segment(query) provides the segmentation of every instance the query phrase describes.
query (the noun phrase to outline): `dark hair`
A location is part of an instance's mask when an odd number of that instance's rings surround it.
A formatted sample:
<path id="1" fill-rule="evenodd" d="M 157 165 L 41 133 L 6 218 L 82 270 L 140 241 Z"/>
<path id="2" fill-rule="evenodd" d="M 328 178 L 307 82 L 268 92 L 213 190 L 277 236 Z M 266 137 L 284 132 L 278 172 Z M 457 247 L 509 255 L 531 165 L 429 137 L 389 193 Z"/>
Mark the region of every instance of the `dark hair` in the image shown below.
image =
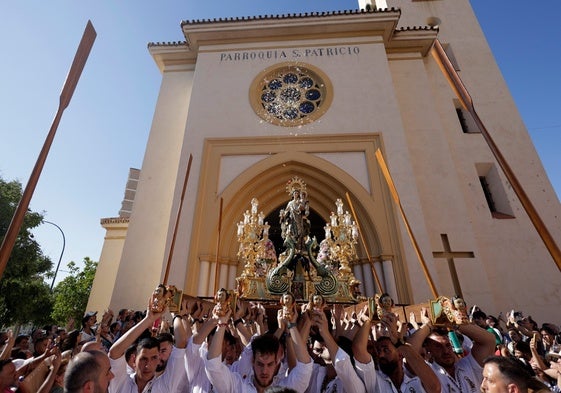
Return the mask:
<path id="1" fill-rule="evenodd" d="M 161 333 L 155 338 L 157 339 L 159 343 L 167 342 L 174 343 L 174 338 L 172 334 L 168 333 Z"/>
<path id="2" fill-rule="evenodd" d="M 66 337 L 61 344 L 61 351 L 63 352 L 67 350 L 72 350 L 76 347 L 78 343 L 78 339 L 80 336 L 80 332 L 77 330 L 72 330 L 72 331 L 68 333 Z"/>
<path id="3" fill-rule="evenodd" d="M 555 335 L 555 333 L 553 329 L 548 325 L 544 323 L 540 329 L 540 333 L 542 331 L 544 331 L 549 334 L 553 336 Z"/>
<path id="4" fill-rule="evenodd" d="M 229 331 L 225 331 L 224 337 L 224 341 L 229 345 L 237 345 L 237 341 L 236 337 L 232 335 Z"/>
<path id="5" fill-rule="evenodd" d="M 431 336 L 435 335 L 433 336 L 445 337 L 449 339 L 448 335 L 448 331 L 444 328 L 439 327 L 435 327 L 425 339 L 423 342 L 423 347 L 427 346 L 429 344 L 433 343 L 433 340 Z"/>
<path id="6" fill-rule="evenodd" d="M 546 386 L 533 377 L 520 361 L 509 357 L 493 356 L 484 360 L 484 365 L 491 363 L 496 366 L 504 379 L 509 383 L 513 383 L 518 386 L 519 389 L 523 390 L 531 389 L 535 390 L 546 389 Z"/>
<path id="7" fill-rule="evenodd" d="M 276 356 L 278 352 L 280 344 L 278 338 L 271 334 L 265 334 L 257 337 L 252 341 L 251 346 L 252 352 L 255 359 L 256 353 L 265 354 L 273 354 Z"/>
<path id="8" fill-rule="evenodd" d="M 105 354 L 99 351 L 93 351 L 91 352 L 82 352 L 73 357 L 66 370 L 64 381 L 64 392 L 67 393 L 80 392 L 87 381 L 97 381 L 99 375 L 102 371 L 102 368 L 97 359 L 98 356 L 106 356 Z"/>
<path id="9" fill-rule="evenodd" d="M 15 340 L 14 345 L 14 346 L 18 347 L 22 340 L 23 341 L 25 339 L 29 340 L 29 336 L 27 335 L 18 335 Z"/>
<path id="10" fill-rule="evenodd" d="M 0 360 L 0 372 L 2 371 L 5 365 L 12 363 L 12 359 L 10 358 L 6 359 L 4 359 Z"/>
<path id="11" fill-rule="evenodd" d="M 112 324 L 111 322 L 110 328 L 110 332 L 113 333 L 114 333 L 116 327 L 118 326 L 120 328 L 121 326 L 119 322 L 113 322 Z"/>
<path id="12" fill-rule="evenodd" d="M 160 346 L 160 342 L 156 339 L 152 337 L 148 337 L 140 340 L 137 345 L 136 351 L 137 355 L 142 349 L 147 349 L 158 348 L 159 351 Z"/>
<path id="13" fill-rule="evenodd" d="M 126 349 L 125 354 L 125 359 L 127 364 L 133 354 L 136 354 L 137 347 L 136 344 L 132 344 Z"/>
<path id="14" fill-rule="evenodd" d="M 521 341 L 513 343 L 513 349 L 519 351 L 523 354 L 525 358 L 531 358 L 532 354 L 530 346 L 527 342 Z"/>
<path id="15" fill-rule="evenodd" d="M 473 312 L 472 317 L 474 319 L 486 319 L 487 317 L 487 316 L 483 311 L 477 310 Z"/>

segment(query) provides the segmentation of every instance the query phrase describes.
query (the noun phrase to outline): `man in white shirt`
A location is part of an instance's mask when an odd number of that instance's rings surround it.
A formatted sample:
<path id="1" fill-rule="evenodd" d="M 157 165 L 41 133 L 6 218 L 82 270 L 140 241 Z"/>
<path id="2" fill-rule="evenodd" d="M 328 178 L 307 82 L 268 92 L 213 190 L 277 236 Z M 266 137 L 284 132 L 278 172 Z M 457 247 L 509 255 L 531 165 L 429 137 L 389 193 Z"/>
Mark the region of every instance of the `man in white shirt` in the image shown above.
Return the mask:
<path id="1" fill-rule="evenodd" d="M 110 382 L 114 377 L 111 368 L 109 360 L 106 354 L 101 351 L 92 351 L 90 352 L 81 352 L 74 357 L 69 364 L 65 372 L 64 381 L 64 391 L 70 393 L 81 393 L 86 392 L 107 393 Z"/>
<path id="2" fill-rule="evenodd" d="M 286 329 L 294 348 L 297 361 L 296 366 L 284 377 L 277 375 L 281 360 L 279 353 L 279 342 L 276 336 L 267 334 L 256 337 L 251 344 L 253 354 L 252 367 L 253 375 L 242 376 L 238 373 L 230 371 L 227 366 L 223 364 L 220 358 L 224 338 L 231 312 L 229 312 L 224 316 L 218 318 L 218 327 L 209 348 L 205 364 L 206 372 L 214 389 L 218 393 L 263 393 L 269 386 L 284 386 L 302 392 L 308 386 L 312 370 L 312 361 L 307 351 L 306 346 L 296 326 L 297 314 L 295 307 L 289 320 L 281 317 L 279 321 L 286 323 Z"/>
<path id="3" fill-rule="evenodd" d="M 493 334 L 473 323 L 462 324 L 458 326 L 458 331 L 472 340 L 473 345 L 469 354 L 461 358 L 456 355 L 449 338 L 446 329 L 433 329 L 430 320 L 424 320 L 424 325 L 413 334 L 408 340 L 417 350 L 424 346 L 431 361 L 430 365 L 439 379 L 442 386 L 442 391 L 446 393 L 479 393 L 482 379 L 482 370 L 483 360 L 494 354 L 495 344 L 495 339 Z"/>
<path id="4" fill-rule="evenodd" d="M 387 393 L 410 392 L 422 393 L 426 392 L 436 393 L 441 391 L 441 385 L 438 378 L 420 355 L 416 349 L 407 344 L 399 342 L 396 337 L 379 336 L 375 344 L 380 370 L 375 370 L 373 359 L 367 349 L 367 345 L 371 327 L 371 321 L 366 319 L 353 340 L 353 351 L 357 373 L 364 382 L 367 392 Z M 385 324 L 396 324 L 397 318 L 388 314 L 384 319 Z M 404 358 L 411 372 L 416 376 L 410 378 L 405 371 L 403 362 Z M 389 329 L 389 331 L 397 331 L 397 329 Z"/>
<path id="5" fill-rule="evenodd" d="M 176 392 L 182 376 L 185 371 L 183 359 L 186 342 L 186 334 L 182 323 L 179 318 L 174 320 L 175 345 L 172 350 L 164 373 L 156 377 L 156 369 L 160 362 L 159 343 L 156 339 L 151 337 L 142 339 L 137 345 L 135 364 L 135 373 L 130 376 L 127 372 L 127 365 L 125 357 L 125 350 L 136 341 L 145 330 L 150 329 L 163 313 L 155 313 L 152 309 L 152 300 L 150 300 L 146 315 L 141 321 L 130 329 L 111 346 L 109 353 L 111 370 L 116 377 L 110 382 L 109 392 L 128 393 L 141 393 L 145 392 L 158 393 Z"/>

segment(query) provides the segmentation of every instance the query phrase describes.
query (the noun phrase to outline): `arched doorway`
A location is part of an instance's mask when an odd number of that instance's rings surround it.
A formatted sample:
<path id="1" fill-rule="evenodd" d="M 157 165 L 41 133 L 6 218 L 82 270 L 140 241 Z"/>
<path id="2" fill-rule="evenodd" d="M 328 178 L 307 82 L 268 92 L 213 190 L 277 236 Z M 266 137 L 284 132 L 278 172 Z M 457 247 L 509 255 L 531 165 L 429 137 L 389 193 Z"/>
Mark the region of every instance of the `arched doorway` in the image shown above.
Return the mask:
<path id="1" fill-rule="evenodd" d="M 377 185 L 375 189 L 367 189 L 348 172 L 320 156 L 302 151 L 287 150 L 285 145 L 283 149 L 275 154 L 256 156 L 253 162 L 222 185 L 219 180 L 220 167 L 228 166 L 219 157 L 207 158 L 214 167 L 205 170 L 208 178 L 216 177 L 216 185 L 210 180 L 205 180 L 208 190 L 199 190 L 197 214 L 193 231 L 189 272 L 186 282 L 191 278 L 192 292 L 208 296 L 213 293 L 213 285 L 235 287 L 235 278 L 241 274 L 242 267 L 238 263 L 237 255 L 239 247 L 237 236 L 237 223 L 243 219 L 244 212 L 251 208 L 251 198 L 258 198 L 259 208 L 271 223 L 278 221 L 278 211 L 290 200 L 285 188 L 287 181 L 296 176 L 306 181 L 310 207 L 316 219 L 314 233 L 321 233 L 318 242 L 323 239 L 323 227 L 329 219 L 330 213 L 336 209 L 335 201 L 342 198 L 346 210 L 351 210 L 348 203 L 347 193 L 352 203 L 364 238 L 357 246 L 359 260 L 353 271 L 363 283 L 363 294 L 370 295 L 377 292 L 370 262 L 374 262 L 378 275 L 385 274 L 382 280 L 390 282 L 396 289 L 396 301 L 409 302 L 410 292 L 405 265 L 401 262 L 402 254 L 398 225 L 394 217 L 391 199 L 376 168 L 368 173 L 370 184 Z M 216 229 L 218 221 L 222 222 L 219 240 Z M 383 262 L 388 262 L 391 267 L 384 272 L 382 268 Z M 359 147 L 364 150 L 364 142 Z"/>

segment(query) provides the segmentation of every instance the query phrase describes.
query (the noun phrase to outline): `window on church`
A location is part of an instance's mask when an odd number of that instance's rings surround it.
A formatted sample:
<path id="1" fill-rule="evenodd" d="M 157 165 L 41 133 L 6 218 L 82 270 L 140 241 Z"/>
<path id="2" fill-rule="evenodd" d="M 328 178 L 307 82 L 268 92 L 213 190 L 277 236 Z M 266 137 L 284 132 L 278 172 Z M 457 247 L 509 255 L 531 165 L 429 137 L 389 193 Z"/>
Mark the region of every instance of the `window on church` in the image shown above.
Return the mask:
<path id="1" fill-rule="evenodd" d="M 466 110 L 463 107 L 458 99 L 453 99 L 456 112 L 461 128 L 464 133 L 480 133 L 480 130 L 470 113 Z"/>
<path id="2" fill-rule="evenodd" d="M 326 75 L 314 67 L 300 64 L 284 63 L 268 69 L 259 74 L 254 80 L 250 89 L 250 98 L 253 109 L 261 118 L 273 124 L 290 127 L 297 126 L 311 122 L 320 117 L 328 108 L 332 100 L 330 84 Z"/>
<path id="3" fill-rule="evenodd" d="M 495 165 L 490 163 L 478 163 L 476 167 L 480 183 L 486 203 L 493 218 L 499 219 L 514 218 L 514 214 L 508 198 L 508 196 L 498 171 Z"/>

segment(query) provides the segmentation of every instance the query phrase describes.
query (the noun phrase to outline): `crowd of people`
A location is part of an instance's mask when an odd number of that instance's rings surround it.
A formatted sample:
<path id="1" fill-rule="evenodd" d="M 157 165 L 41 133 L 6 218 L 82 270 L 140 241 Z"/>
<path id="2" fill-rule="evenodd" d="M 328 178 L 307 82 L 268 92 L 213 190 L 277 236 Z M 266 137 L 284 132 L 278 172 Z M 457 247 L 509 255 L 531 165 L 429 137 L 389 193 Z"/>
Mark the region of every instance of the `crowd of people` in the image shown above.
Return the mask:
<path id="1" fill-rule="evenodd" d="M 116 316 L 108 309 L 99 320 L 96 311 L 84 314 L 81 329 L 69 330 L 53 326 L 36 329 L 29 335 L 15 335 L 9 330 L 0 333 L 0 392 L 48 393 L 53 392 L 195 393 L 266 392 L 408 393 L 539 392 L 561 392 L 561 334 L 558 326 L 552 323 L 539 324 L 530 317 L 514 311 L 494 317 L 473 305 L 460 320 L 436 324 L 427 308 L 409 315 L 408 321 L 400 320 L 397 314 L 389 311 L 391 304 L 387 296 L 381 296 L 380 307 L 377 311 L 367 304 L 359 308 L 346 308 L 341 304 L 329 305 L 316 294 L 309 303 L 299 304 L 288 294 L 281 298 L 281 306 L 239 300 L 233 304 L 220 300 L 208 307 L 203 300 L 185 297 L 180 308 L 173 313 L 157 310 L 151 297 L 144 312 L 121 309 Z"/>

